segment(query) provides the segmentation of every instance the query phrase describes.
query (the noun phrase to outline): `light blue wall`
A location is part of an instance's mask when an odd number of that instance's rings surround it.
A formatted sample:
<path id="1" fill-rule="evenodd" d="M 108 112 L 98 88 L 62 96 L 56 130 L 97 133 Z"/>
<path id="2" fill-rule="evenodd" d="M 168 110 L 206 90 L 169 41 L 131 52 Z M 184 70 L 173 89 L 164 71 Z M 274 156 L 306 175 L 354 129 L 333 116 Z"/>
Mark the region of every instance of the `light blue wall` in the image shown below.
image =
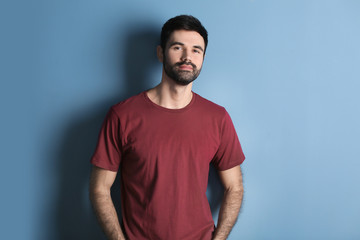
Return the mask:
<path id="1" fill-rule="evenodd" d="M 2 1 L 0 8 L 1 42 L 0 46 L 1 170 L 0 239 L 102 239 L 102 234 L 92 214 L 87 196 L 87 184 L 90 168 L 89 159 L 94 149 L 99 128 L 109 106 L 135 93 L 155 85 L 160 80 L 161 66 L 155 58 L 155 47 L 161 26 L 169 18 L 182 13 L 191 14 L 199 18 L 209 31 L 209 45 L 202 73 L 195 83 L 194 88 L 196 92 L 226 107 L 232 117 L 247 158 L 243 165 L 244 180 L 246 191 L 241 215 L 229 239 L 360 239 L 359 137 L 360 133 L 360 83 L 360 2 L 355 0 L 239 1 L 182 1 L 46 0 L 22 1 Z M 216 203 L 218 190 L 216 177 L 212 176 L 209 197 Z M 215 213 L 218 206 L 213 206 Z"/>

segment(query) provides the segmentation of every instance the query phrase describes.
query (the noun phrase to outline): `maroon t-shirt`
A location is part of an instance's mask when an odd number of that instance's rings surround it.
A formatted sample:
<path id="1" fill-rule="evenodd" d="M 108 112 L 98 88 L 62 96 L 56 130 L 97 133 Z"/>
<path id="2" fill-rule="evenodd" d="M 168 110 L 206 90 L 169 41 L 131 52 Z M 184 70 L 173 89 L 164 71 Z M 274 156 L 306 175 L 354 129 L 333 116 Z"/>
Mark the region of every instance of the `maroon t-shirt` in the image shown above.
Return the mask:
<path id="1" fill-rule="evenodd" d="M 216 169 L 221 170 L 229 169 L 242 163 L 245 158 L 232 122 L 226 110 L 194 93 L 191 102 L 183 109 L 167 109 L 152 102 L 148 97 L 145 91 L 113 106 L 108 113 L 100 133 L 97 147 L 91 161 L 95 166 L 112 171 L 121 171 L 122 187 L 121 191 L 123 220 L 126 233 L 131 240 L 154 239 L 210 240 L 214 228 L 214 224 L 206 194 L 208 180 L 209 164 L 213 163 Z"/>

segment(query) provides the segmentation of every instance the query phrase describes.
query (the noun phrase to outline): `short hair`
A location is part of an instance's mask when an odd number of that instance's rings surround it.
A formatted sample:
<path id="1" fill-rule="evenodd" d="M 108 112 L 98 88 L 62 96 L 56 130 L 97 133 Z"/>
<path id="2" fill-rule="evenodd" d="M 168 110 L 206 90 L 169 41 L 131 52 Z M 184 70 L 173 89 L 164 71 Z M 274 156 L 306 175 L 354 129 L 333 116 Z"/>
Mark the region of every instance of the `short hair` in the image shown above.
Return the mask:
<path id="1" fill-rule="evenodd" d="M 198 19 L 190 15 L 180 15 L 170 19 L 163 25 L 161 33 L 160 41 L 160 45 L 164 52 L 168 40 L 173 31 L 178 30 L 184 30 L 195 31 L 200 34 L 203 38 L 205 43 L 205 47 L 204 51 L 205 51 L 208 43 L 208 34 L 206 29 L 205 28 Z"/>

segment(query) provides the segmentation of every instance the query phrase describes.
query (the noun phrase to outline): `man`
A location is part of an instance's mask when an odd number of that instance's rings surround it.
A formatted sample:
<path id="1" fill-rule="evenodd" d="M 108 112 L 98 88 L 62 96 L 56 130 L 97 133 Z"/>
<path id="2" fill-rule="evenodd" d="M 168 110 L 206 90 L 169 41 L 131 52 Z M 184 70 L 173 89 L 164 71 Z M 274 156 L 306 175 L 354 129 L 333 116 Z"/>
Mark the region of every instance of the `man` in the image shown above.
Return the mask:
<path id="1" fill-rule="evenodd" d="M 226 239 L 236 221 L 241 204 L 243 194 L 242 177 L 240 167 L 245 158 L 230 118 L 225 109 L 201 97 L 192 91 L 192 84 L 201 71 L 207 45 L 207 32 L 198 19 L 191 16 L 181 15 L 167 21 L 162 28 L 160 45 L 157 49 L 158 59 L 163 63 L 162 82 L 154 88 L 114 105 L 109 111 L 100 133 L 97 147 L 92 160 L 93 168 L 90 184 L 90 197 L 97 216 L 102 228 L 109 239 L 136 239 L 173 240 L 182 239 L 195 240 Z M 225 189 L 217 226 L 215 229 L 206 193 L 210 162 L 217 169 Z M 110 190 L 120 166 L 121 174 L 121 203 L 124 227 L 122 230 L 110 195 Z"/>

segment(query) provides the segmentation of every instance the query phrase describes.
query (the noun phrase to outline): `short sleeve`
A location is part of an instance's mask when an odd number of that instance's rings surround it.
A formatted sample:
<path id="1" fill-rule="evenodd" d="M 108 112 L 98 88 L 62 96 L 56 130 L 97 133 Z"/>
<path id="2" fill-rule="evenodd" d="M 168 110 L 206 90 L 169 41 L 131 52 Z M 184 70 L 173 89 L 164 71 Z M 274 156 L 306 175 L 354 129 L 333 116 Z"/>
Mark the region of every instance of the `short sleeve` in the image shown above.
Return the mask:
<path id="1" fill-rule="evenodd" d="M 212 162 L 216 169 L 221 171 L 226 170 L 241 164 L 245 159 L 244 154 L 233 124 L 229 115 L 225 110 L 225 115 L 222 121 L 221 127 L 220 138 L 220 142 L 219 147 L 212 161 Z"/>
<path id="2" fill-rule="evenodd" d="M 91 159 L 91 163 L 96 166 L 104 169 L 114 171 L 118 171 L 121 159 L 121 139 L 120 141 L 121 131 L 120 120 L 118 116 L 112 108 L 111 108 L 106 117 L 99 134 L 98 141 L 94 154 Z"/>

